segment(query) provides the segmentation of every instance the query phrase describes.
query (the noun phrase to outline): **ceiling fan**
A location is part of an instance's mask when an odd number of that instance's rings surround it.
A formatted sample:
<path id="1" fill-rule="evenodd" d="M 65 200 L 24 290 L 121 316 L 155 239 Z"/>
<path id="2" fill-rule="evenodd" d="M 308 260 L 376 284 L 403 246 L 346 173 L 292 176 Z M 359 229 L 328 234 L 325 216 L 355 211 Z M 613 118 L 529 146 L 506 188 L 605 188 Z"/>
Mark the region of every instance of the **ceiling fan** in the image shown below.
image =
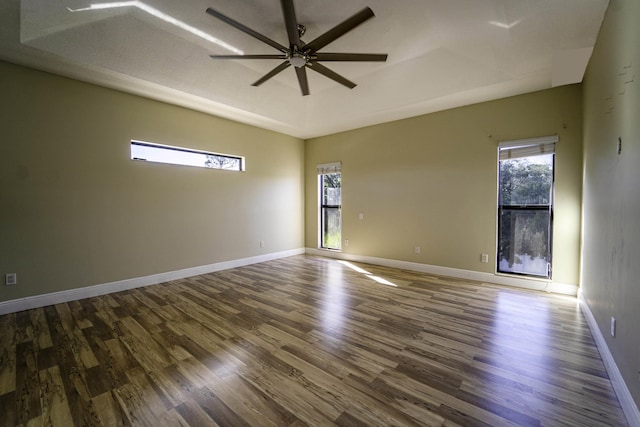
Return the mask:
<path id="1" fill-rule="evenodd" d="M 354 83 L 323 65 L 318 61 L 329 61 L 338 62 L 347 61 L 370 62 L 385 62 L 388 54 L 352 53 L 326 53 L 318 51 L 324 47 L 374 16 L 373 12 L 368 6 L 307 44 L 300 39 L 307 29 L 297 21 L 293 0 L 281 0 L 281 4 L 289 42 L 289 48 L 228 17 L 209 7 L 206 12 L 241 31 L 273 47 L 282 53 L 279 54 L 237 55 L 209 55 L 214 59 L 281 59 L 285 61 L 251 85 L 257 87 L 290 66 L 294 66 L 303 97 L 310 94 L 306 71 L 307 67 L 351 89 L 355 87 Z"/>

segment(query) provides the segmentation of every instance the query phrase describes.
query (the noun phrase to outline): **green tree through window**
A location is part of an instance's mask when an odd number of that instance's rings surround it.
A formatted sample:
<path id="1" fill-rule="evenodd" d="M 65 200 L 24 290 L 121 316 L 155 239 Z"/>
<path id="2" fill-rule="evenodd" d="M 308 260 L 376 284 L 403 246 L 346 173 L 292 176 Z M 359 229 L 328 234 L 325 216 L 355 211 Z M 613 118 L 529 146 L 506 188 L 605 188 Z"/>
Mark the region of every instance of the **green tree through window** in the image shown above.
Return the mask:
<path id="1" fill-rule="evenodd" d="M 551 235 L 553 172 L 553 154 L 500 161 L 499 180 L 499 236 L 498 271 L 504 272 L 548 276 L 551 257 Z"/>

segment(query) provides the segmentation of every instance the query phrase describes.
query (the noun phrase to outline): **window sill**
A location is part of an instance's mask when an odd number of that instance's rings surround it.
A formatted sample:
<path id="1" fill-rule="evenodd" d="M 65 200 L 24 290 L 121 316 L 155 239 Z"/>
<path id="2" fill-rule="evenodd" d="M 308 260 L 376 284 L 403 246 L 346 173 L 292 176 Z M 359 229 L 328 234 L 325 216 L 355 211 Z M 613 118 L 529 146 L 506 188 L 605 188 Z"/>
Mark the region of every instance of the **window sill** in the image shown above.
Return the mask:
<path id="1" fill-rule="evenodd" d="M 551 282 L 554 280 L 551 278 L 547 278 L 547 277 L 531 275 L 521 274 L 513 274 L 501 272 L 495 272 L 494 275 L 499 276 L 511 278 L 517 278 L 537 281 L 544 282 Z"/>
<path id="2" fill-rule="evenodd" d="M 333 252 L 340 253 L 343 251 L 340 249 L 326 248 L 322 247 L 318 247 L 317 249 L 322 251 Z"/>

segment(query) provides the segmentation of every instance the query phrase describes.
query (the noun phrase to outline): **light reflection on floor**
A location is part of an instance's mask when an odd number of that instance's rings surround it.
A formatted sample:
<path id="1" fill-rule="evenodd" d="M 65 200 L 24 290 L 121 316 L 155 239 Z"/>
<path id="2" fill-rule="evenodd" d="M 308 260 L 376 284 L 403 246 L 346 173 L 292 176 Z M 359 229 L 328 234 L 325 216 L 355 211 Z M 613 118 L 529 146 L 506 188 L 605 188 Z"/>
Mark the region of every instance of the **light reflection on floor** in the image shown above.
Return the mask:
<path id="1" fill-rule="evenodd" d="M 340 260 L 338 262 L 352 269 L 357 272 L 361 273 L 365 275 L 376 282 L 388 286 L 397 287 L 397 285 L 385 279 L 375 275 L 347 261 Z"/>
<path id="2" fill-rule="evenodd" d="M 325 333 L 329 333 L 333 336 L 340 335 L 343 327 L 344 319 L 344 314 L 348 300 L 348 295 L 343 288 L 344 281 L 343 276 L 343 270 L 340 266 L 330 263 L 328 266 L 329 270 L 328 279 L 323 293 L 322 306 L 322 328 Z"/>
<path id="3" fill-rule="evenodd" d="M 554 334 L 549 330 L 558 327 L 549 320 L 549 306 L 546 301 L 537 299 L 534 294 L 530 296 L 501 291 L 497 294 L 494 320 L 489 333 L 483 340 L 494 356 L 485 361 L 476 361 L 478 369 L 489 371 L 499 369 L 511 372 L 513 378 L 525 377 L 529 379 L 523 382 L 537 381 L 539 384 L 552 383 L 553 367 L 548 365 L 551 361 L 550 353 L 560 351 L 548 338 Z M 507 393 L 502 385 L 489 382 L 483 384 L 483 392 L 505 405 L 515 405 L 525 408 L 534 405 L 541 411 L 553 404 L 530 394 L 525 390 L 520 394 Z M 475 386 L 466 383 L 464 388 Z"/>
<path id="4" fill-rule="evenodd" d="M 349 262 L 340 260 L 338 263 L 328 263 L 328 278 L 326 282 L 323 294 L 322 303 L 322 331 L 334 337 L 341 335 L 342 331 L 345 326 L 345 313 L 349 306 L 349 302 L 350 296 L 349 289 L 344 287 L 345 281 L 343 274 L 345 266 L 357 272 L 374 281 L 375 283 L 393 287 L 397 287 L 397 285 L 391 282 Z"/>

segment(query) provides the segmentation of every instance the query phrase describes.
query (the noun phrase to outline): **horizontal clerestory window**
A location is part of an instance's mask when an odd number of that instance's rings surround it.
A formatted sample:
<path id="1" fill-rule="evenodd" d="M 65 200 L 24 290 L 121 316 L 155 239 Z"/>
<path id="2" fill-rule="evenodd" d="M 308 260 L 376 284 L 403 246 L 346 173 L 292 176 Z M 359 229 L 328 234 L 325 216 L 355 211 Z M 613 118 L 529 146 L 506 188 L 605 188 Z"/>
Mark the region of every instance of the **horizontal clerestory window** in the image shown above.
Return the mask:
<path id="1" fill-rule="evenodd" d="M 141 161 L 145 161 L 174 164 L 235 171 L 245 171 L 245 162 L 244 157 L 210 152 L 186 148 L 132 140 L 131 143 L 131 159 Z"/>

